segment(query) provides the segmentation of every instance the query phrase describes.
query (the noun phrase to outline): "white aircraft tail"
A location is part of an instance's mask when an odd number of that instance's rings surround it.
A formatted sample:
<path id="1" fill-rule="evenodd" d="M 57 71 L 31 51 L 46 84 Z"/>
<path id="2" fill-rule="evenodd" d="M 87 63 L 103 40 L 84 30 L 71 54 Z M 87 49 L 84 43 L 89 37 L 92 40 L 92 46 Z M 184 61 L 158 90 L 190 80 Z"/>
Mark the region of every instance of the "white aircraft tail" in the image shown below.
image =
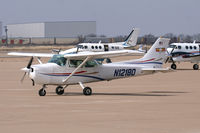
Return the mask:
<path id="1" fill-rule="evenodd" d="M 139 33 L 140 30 L 137 28 L 133 28 L 133 30 L 132 31 L 126 39 L 124 45 L 123 43 L 124 47 L 136 46 L 134 45 L 136 45 Z"/>
<path id="2" fill-rule="evenodd" d="M 139 64 L 150 65 L 150 64 L 154 67 L 161 67 L 166 58 L 166 50 L 169 44 L 170 39 L 164 38 L 158 38 L 157 40 L 145 55 L 140 59 L 136 60 L 136 63 Z"/>

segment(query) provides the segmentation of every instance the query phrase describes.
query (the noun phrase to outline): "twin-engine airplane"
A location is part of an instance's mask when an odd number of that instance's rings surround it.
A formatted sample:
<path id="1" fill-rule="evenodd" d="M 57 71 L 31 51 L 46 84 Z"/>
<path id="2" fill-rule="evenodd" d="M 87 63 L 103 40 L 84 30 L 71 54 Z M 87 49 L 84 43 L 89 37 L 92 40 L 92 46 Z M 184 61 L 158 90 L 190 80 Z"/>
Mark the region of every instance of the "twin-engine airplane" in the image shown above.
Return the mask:
<path id="1" fill-rule="evenodd" d="M 178 68 L 177 67 L 175 63 L 178 62 L 187 62 L 196 63 L 193 66 L 194 71 L 199 69 L 199 65 L 198 65 L 200 61 L 200 44 L 195 43 L 195 40 L 194 43 L 174 43 L 170 44 L 169 48 L 167 48 L 167 53 L 168 51 L 169 56 L 166 61 L 166 62 L 169 61 L 167 62 L 172 62 L 171 68 L 174 69 Z"/>
<path id="2" fill-rule="evenodd" d="M 169 39 L 159 38 L 150 49 L 142 58 L 134 60 L 124 61 L 106 64 L 102 64 L 96 59 L 115 57 L 130 53 L 124 50 L 120 51 L 97 52 L 85 53 L 83 52 L 75 54 L 60 54 L 54 55 L 48 62 L 43 65 L 39 58 L 37 58 L 40 63 L 36 65 L 32 65 L 33 57 L 52 57 L 44 54 L 36 54 L 32 53 L 26 56 L 32 56 L 27 66 L 21 70 L 25 71 L 25 76 L 27 72 L 32 81 L 34 86 L 35 83 L 43 86 L 39 91 L 40 96 L 46 96 L 46 89 L 48 85 L 53 85 L 57 86 L 56 89 L 56 93 L 61 96 L 64 92 L 64 90 L 67 86 L 79 84 L 83 90 L 83 95 L 91 95 L 93 90 L 89 87 L 86 87 L 82 84 L 86 83 L 102 81 L 109 81 L 114 79 L 125 78 L 150 74 L 157 72 L 166 72 L 171 71 L 167 68 L 162 68 L 162 64 L 166 59 L 166 49 L 169 43 Z M 25 56 L 22 52 L 21 56 Z"/>
<path id="3" fill-rule="evenodd" d="M 58 51 L 58 53 L 63 54 L 76 53 L 77 51 L 80 52 L 86 52 L 84 51 L 93 52 L 97 52 L 114 51 L 123 50 L 130 47 L 134 47 L 136 45 L 137 41 L 137 40 L 139 33 L 140 30 L 137 28 L 133 28 L 133 29 L 126 39 L 125 40 L 124 42 L 110 43 L 100 43 L 102 42 L 96 43 L 82 43 L 78 44 L 76 48 L 69 49 L 64 51 Z"/>

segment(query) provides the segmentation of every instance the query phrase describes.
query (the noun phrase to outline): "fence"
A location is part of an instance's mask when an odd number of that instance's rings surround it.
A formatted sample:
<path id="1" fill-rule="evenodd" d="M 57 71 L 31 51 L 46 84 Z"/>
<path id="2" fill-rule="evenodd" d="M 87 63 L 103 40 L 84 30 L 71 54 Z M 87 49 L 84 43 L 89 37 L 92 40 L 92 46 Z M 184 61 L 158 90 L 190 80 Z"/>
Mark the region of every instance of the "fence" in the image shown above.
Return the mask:
<path id="1" fill-rule="evenodd" d="M 9 38 L 6 43 L 6 39 L 0 39 L 0 44 L 3 45 L 7 45 L 5 44 L 12 45 L 25 45 L 29 44 L 42 45 L 47 45 L 58 44 L 62 45 L 75 44 L 79 43 L 79 38 Z"/>

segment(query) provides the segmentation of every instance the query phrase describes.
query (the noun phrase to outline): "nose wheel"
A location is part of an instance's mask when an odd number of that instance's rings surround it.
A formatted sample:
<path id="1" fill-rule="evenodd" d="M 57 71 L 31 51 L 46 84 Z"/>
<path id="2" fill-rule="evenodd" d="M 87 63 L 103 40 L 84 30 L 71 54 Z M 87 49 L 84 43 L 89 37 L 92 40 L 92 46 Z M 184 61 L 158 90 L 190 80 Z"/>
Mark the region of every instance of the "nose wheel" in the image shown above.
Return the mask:
<path id="1" fill-rule="evenodd" d="M 176 69 L 177 68 L 176 64 L 173 63 L 171 66 L 172 69 Z"/>
<path id="2" fill-rule="evenodd" d="M 45 96 L 46 94 L 46 90 L 43 88 L 39 90 L 39 95 L 41 96 Z"/>

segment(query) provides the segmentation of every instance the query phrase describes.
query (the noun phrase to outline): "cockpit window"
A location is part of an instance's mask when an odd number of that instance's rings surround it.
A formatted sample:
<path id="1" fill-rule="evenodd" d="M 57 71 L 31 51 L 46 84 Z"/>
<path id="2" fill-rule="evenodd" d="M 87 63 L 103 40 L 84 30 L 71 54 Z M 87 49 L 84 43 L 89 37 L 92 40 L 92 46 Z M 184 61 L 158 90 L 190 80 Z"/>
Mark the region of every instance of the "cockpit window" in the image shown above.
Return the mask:
<path id="1" fill-rule="evenodd" d="M 169 48 L 175 48 L 177 46 L 175 45 L 170 45 Z"/>
<path id="2" fill-rule="evenodd" d="M 70 60 L 69 65 L 71 67 L 77 67 L 84 61 L 82 60 Z M 93 60 L 89 61 L 87 61 L 84 66 L 87 67 L 95 67 L 97 64 L 97 62 Z"/>
<path id="3" fill-rule="evenodd" d="M 55 55 L 47 62 L 50 63 L 55 63 L 60 66 L 65 66 L 66 64 L 66 59 L 67 61 L 66 57 L 65 59 L 63 55 Z"/>

